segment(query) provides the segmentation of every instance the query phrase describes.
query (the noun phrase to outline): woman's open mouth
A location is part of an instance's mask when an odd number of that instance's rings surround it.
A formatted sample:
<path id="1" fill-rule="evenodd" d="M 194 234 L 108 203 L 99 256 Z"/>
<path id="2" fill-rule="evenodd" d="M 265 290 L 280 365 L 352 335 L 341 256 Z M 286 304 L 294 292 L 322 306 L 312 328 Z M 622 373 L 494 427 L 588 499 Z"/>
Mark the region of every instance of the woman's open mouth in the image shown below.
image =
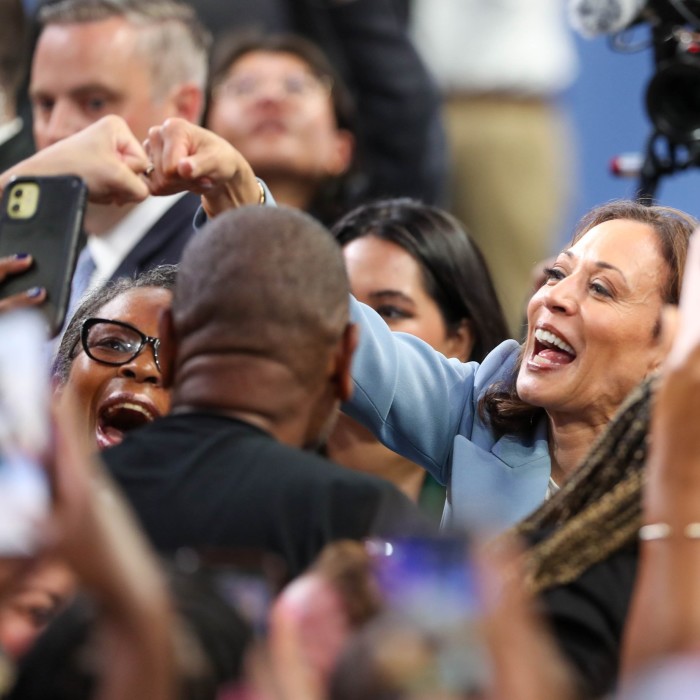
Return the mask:
<path id="1" fill-rule="evenodd" d="M 551 367 L 565 365 L 569 364 L 576 359 L 576 352 L 572 346 L 560 336 L 550 330 L 538 328 L 534 332 L 535 344 L 533 352 L 528 362 L 539 367 Z"/>
<path id="2" fill-rule="evenodd" d="M 102 449 L 116 445 L 121 443 L 126 433 L 148 424 L 161 415 L 158 410 L 152 402 L 141 397 L 123 395 L 109 398 L 100 406 L 98 411 L 96 431 L 97 448 Z"/>

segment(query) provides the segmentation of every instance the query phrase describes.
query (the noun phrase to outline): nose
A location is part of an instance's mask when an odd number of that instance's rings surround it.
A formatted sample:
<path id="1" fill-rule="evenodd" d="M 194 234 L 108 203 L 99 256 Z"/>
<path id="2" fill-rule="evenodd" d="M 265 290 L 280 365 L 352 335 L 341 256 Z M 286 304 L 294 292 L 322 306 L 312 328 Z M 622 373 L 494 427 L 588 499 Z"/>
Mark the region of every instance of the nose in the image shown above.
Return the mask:
<path id="1" fill-rule="evenodd" d="M 118 367 L 119 375 L 125 378 L 141 383 L 149 383 L 157 386 L 161 386 L 162 378 L 160 371 L 157 366 L 155 360 L 155 350 L 152 344 L 146 343 L 141 350 L 138 355 L 127 363 Z"/>
<path id="2" fill-rule="evenodd" d="M 254 90 L 254 101 L 259 102 L 280 102 L 285 100 L 290 96 L 283 79 L 268 79 L 266 80 L 261 80 Z"/>
<path id="3" fill-rule="evenodd" d="M 82 116 L 79 109 L 68 100 L 57 100 L 48 114 L 43 114 L 35 119 L 35 131 L 38 148 L 44 148 L 68 137 L 80 131 L 89 124 Z"/>
<path id="4" fill-rule="evenodd" d="M 578 282 L 574 274 L 567 276 L 553 284 L 547 284 L 541 290 L 545 307 L 553 312 L 563 313 L 568 315 L 574 313 L 578 308 Z"/>

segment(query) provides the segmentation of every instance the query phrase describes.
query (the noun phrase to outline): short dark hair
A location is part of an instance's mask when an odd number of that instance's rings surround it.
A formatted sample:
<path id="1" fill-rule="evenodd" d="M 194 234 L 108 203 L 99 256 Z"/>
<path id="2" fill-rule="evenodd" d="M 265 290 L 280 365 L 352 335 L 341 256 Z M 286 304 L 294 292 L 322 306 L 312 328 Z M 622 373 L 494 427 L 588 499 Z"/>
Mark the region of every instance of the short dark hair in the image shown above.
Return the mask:
<path id="1" fill-rule="evenodd" d="M 187 338 L 190 357 L 196 353 L 240 352 L 273 360 L 290 368 L 300 380 L 315 383 L 319 377 L 319 365 L 344 333 L 349 317 L 348 284 L 341 252 L 327 229 L 309 215 L 288 207 L 247 206 L 227 211 L 213 219 L 188 242 L 182 257 L 172 308 L 176 335 L 181 339 Z"/>
<path id="2" fill-rule="evenodd" d="M 94 290 L 88 293 L 74 313 L 69 322 L 62 337 L 53 365 L 53 376 L 61 386 L 67 382 L 72 364 L 78 350 L 82 325 L 85 320 L 94 315 L 108 303 L 125 292 L 138 288 L 153 287 L 172 290 L 174 288 L 178 269 L 176 265 L 161 265 L 129 278 L 120 278 Z"/>
<path id="3" fill-rule="evenodd" d="M 475 340 L 470 359 L 480 361 L 497 345 L 508 337 L 507 325 L 483 254 L 462 224 L 452 215 L 436 207 L 408 198 L 397 198 L 378 201 L 360 206 L 347 214 L 333 226 L 332 232 L 342 247 L 360 237 L 371 236 L 394 243 L 408 252 L 416 261 L 420 267 L 426 291 L 438 306 L 448 331 L 455 330 L 464 319 L 470 322 Z"/>

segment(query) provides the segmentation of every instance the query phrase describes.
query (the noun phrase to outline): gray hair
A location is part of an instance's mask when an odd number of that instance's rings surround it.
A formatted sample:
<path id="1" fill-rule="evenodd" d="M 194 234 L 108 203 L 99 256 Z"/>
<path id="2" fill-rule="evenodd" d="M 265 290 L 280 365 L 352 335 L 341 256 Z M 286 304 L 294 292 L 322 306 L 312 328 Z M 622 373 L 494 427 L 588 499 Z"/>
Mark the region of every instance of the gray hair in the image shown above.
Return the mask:
<path id="1" fill-rule="evenodd" d="M 206 87 L 208 68 L 208 56 L 212 41 L 210 33 L 201 23 L 192 7 L 177 0 L 61 0 L 41 7 L 38 20 L 43 28 L 55 24 L 66 24 L 96 22 L 120 16 L 141 30 L 139 40 L 139 48 L 149 61 L 153 82 L 155 97 L 164 97 L 173 88 L 183 83 L 192 82 L 202 90 Z"/>
<path id="2" fill-rule="evenodd" d="M 79 349 L 81 329 L 84 321 L 97 313 L 107 304 L 120 295 L 133 289 L 150 287 L 174 290 L 178 268 L 176 265 L 160 265 L 130 278 L 126 277 L 115 280 L 102 287 L 96 288 L 87 294 L 69 321 L 67 325 L 53 362 L 52 374 L 60 386 L 67 382 L 73 361 Z"/>

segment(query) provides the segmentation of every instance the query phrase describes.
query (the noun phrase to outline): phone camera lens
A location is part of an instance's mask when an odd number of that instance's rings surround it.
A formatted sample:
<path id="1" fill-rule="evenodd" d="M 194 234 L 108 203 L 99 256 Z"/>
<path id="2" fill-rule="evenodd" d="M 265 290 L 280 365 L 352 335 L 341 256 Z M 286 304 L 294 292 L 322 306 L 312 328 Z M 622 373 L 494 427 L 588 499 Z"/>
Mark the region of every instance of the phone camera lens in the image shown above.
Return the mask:
<path id="1" fill-rule="evenodd" d="M 13 206 L 12 204 L 11 210 L 14 212 L 19 212 L 20 210 L 20 205 L 18 204 L 14 204 Z"/>
<path id="2" fill-rule="evenodd" d="M 20 188 L 15 190 L 14 189 L 14 194 L 17 198 L 21 198 L 23 194 L 23 190 Z"/>

